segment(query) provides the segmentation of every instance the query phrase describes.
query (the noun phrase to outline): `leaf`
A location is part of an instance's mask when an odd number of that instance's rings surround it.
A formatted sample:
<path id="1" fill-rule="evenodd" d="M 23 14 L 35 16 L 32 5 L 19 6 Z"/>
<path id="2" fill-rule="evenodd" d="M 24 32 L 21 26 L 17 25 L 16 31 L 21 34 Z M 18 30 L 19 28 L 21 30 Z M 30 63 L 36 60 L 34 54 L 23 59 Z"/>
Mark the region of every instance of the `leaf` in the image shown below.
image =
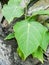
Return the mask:
<path id="1" fill-rule="evenodd" d="M 10 0 L 9 1 L 8 5 L 4 5 L 3 10 L 2 8 L 2 12 L 4 16 L 8 22 L 9 23 L 16 17 L 21 17 L 24 13 L 24 9 L 20 6 L 18 4 L 17 0 L 11 0 L 13 1 Z"/>
<path id="2" fill-rule="evenodd" d="M 41 10 L 37 11 L 31 14 L 34 16 L 39 15 L 37 14 L 42 15 L 49 15 L 49 10 Z"/>
<path id="3" fill-rule="evenodd" d="M 14 4 L 19 6 L 22 0 L 10 0 L 8 3 L 8 5 Z"/>
<path id="4" fill-rule="evenodd" d="M 43 51 L 40 47 L 32 54 L 33 56 L 33 57 L 37 58 L 43 63 L 44 58 L 43 57 Z"/>
<path id="5" fill-rule="evenodd" d="M 43 39 L 41 45 L 40 45 L 43 50 L 46 51 L 49 41 L 49 32 L 46 32 L 43 37 Z"/>
<path id="6" fill-rule="evenodd" d="M 11 33 L 3 40 L 11 39 L 15 37 L 14 34 L 15 33 Z"/>
<path id="7" fill-rule="evenodd" d="M 18 46 L 24 55 L 24 56 L 26 60 L 26 57 L 33 53 L 38 47 L 41 43 L 42 37 L 42 35 L 45 33 L 42 33 L 47 31 L 47 28 L 42 25 L 39 23 L 35 21 L 32 21 L 24 20 L 20 22 L 18 22 L 14 25 L 13 29 L 15 33 L 15 37 L 18 43 Z"/>
<path id="8" fill-rule="evenodd" d="M 24 55 L 18 46 L 17 51 L 19 55 L 22 59 L 23 60 L 25 60 Z"/>

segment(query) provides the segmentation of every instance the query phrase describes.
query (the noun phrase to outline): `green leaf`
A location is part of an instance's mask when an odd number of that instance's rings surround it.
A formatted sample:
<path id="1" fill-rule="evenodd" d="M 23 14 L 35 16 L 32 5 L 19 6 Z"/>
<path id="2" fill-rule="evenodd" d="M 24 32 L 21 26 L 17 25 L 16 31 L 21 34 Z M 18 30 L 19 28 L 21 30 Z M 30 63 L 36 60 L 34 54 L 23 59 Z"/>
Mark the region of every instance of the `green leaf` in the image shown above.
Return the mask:
<path id="1" fill-rule="evenodd" d="M 38 59 L 43 63 L 44 58 L 43 57 L 43 51 L 40 47 L 32 54 L 33 56 L 34 57 Z"/>
<path id="2" fill-rule="evenodd" d="M 35 12 L 31 15 L 35 16 L 39 14 L 40 15 L 49 15 L 49 10 L 40 10 Z"/>
<path id="3" fill-rule="evenodd" d="M 8 3 L 8 5 L 14 4 L 19 6 L 22 0 L 10 0 Z"/>
<path id="4" fill-rule="evenodd" d="M 18 46 L 17 51 L 19 55 L 22 59 L 23 60 L 25 60 L 24 55 Z"/>
<path id="5" fill-rule="evenodd" d="M 46 51 L 49 41 L 49 32 L 47 32 L 43 35 L 43 39 L 41 45 L 40 45 L 43 50 Z"/>
<path id="6" fill-rule="evenodd" d="M 11 33 L 3 40 L 11 39 L 15 37 L 14 34 L 15 33 Z"/>
<path id="7" fill-rule="evenodd" d="M 42 40 L 42 34 L 43 36 L 44 32 L 48 31 L 46 30 L 48 29 L 39 23 L 35 21 L 30 21 L 24 20 L 20 22 L 18 22 L 14 25 L 13 29 L 15 33 L 15 37 L 18 43 L 18 45 L 20 49 L 24 55 L 25 58 L 34 52 L 38 47 L 40 45 Z"/>
<path id="8" fill-rule="evenodd" d="M 2 12 L 4 16 L 8 22 L 9 23 L 16 17 L 20 17 L 24 14 L 24 10 L 21 6 L 16 3 L 18 3 L 17 0 L 9 0 L 9 1 L 8 5 L 4 5 L 3 10 L 2 8 Z"/>

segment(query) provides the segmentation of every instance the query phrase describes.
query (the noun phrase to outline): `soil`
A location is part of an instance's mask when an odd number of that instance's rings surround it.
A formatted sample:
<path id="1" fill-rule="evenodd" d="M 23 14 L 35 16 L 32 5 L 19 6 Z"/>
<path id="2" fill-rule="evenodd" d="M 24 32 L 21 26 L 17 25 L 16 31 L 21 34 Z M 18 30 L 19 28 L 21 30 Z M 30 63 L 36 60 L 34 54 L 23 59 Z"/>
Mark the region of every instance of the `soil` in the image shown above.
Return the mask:
<path id="1" fill-rule="evenodd" d="M 3 17 L 2 13 L 0 13 L 1 15 L 0 15 L 0 65 L 49 65 L 49 60 L 48 59 L 49 59 L 49 46 L 46 53 L 45 53 L 44 58 L 46 59 L 44 60 L 44 64 L 41 63 L 40 61 L 38 61 L 37 59 L 33 58 L 30 56 L 24 62 L 19 56 L 16 51 L 18 45 L 17 45 L 17 41 L 15 39 L 12 39 L 12 40 L 7 40 L 6 42 L 4 39 L 9 33 L 12 32 L 13 30 L 12 30 L 13 22 L 10 27 L 10 26 L 6 23 L 7 21 L 5 20 L 5 18 Z M 5 3 L 4 0 L 3 1 L 1 0 L 3 4 Z M 1 9 L 1 6 L 0 6 Z M 16 20 L 18 20 L 16 19 Z M 7 24 L 5 25 L 5 24 Z M 5 0 L 6 1 L 6 0 Z M 7 3 L 7 2 L 6 2 Z M 7 26 L 6 26 L 7 25 Z"/>

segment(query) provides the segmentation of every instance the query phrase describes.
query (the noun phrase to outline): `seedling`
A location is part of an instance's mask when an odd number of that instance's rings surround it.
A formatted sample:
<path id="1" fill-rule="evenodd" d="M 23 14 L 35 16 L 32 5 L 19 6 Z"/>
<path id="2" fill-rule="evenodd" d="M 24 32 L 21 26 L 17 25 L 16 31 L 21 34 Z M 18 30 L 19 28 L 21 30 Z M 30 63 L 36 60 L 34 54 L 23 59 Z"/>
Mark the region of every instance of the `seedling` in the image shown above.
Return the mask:
<path id="1" fill-rule="evenodd" d="M 32 56 L 37 58 L 38 59 L 43 63 L 44 57 L 43 59 L 43 54 L 46 50 L 49 42 L 49 33 L 47 28 L 39 22 L 37 20 L 36 22 L 35 16 L 39 15 L 37 14 L 42 15 L 49 15 L 49 10 L 42 10 L 35 12 L 31 15 L 28 17 L 26 13 L 27 11 L 27 4 L 26 7 L 22 8 L 24 7 L 20 6 L 20 4 L 22 0 L 9 0 L 8 4 L 5 4 L 2 10 L 2 12 L 4 16 L 8 22 L 10 24 L 16 16 L 16 18 L 20 18 L 23 14 L 25 16 L 24 20 L 23 20 L 16 22 L 17 23 L 13 26 L 13 30 L 14 32 L 9 34 L 5 39 L 11 39 L 15 37 L 18 43 L 18 46 L 17 51 L 20 57 L 24 60 L 30 55 L 32 55 Z M 24 12 L 25 9 L 26 12 Z"/>

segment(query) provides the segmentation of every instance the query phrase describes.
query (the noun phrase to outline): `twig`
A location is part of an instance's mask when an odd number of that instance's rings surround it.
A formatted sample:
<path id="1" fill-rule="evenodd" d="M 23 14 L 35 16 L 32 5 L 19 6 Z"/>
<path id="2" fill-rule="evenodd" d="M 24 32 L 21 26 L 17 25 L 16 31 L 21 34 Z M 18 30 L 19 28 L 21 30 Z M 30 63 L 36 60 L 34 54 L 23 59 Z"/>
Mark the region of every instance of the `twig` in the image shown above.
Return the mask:
<path id="1" fill-rule="evenodd" d="M 45 6 L 44 8 L 44 6 L 38 7 L 29 11 L 28 10 L 28 15 L 32 14 L 34 12 L 41 10 L 47 10 L 49 7 L 49 5 Z"/>

